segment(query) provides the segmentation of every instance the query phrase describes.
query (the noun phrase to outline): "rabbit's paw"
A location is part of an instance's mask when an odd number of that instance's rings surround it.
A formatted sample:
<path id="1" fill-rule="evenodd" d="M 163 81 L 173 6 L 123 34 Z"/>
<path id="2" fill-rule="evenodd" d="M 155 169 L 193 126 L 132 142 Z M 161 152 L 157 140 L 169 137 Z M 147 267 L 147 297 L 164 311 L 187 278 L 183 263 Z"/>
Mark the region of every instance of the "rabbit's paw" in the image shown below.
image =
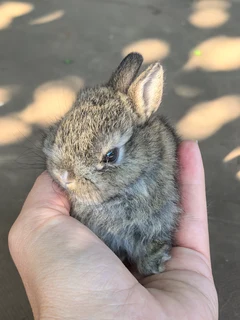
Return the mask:
<path id="1" fill-rule="evenodd" d="M 160 244 L 156 242 L 155 242 L 150 245 L 148 250 L 145 254 L 145 255 L 139 258 L 137 262 L 137 267 L 139 271 L 141 274 L 146 276 L 163 272 L 165 269 L 165 262 L 169 260 L 171 257 L 170 253 L 171 247 L 171 245 L 167 244 Z"/>

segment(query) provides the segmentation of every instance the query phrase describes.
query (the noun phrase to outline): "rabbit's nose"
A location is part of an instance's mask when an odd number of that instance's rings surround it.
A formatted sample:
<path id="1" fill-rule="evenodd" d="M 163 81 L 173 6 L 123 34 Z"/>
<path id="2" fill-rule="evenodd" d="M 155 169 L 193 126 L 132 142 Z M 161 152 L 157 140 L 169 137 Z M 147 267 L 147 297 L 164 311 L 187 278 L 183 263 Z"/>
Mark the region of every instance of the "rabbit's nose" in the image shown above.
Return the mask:
<path id="1" fill-rule="evenodd" d="M 70 175 L 68 171 L 64 171 L 61 175 L 61 179 L 63 184 L 67 186 L 68 186 L 74 182 L 74 178 Z"/>

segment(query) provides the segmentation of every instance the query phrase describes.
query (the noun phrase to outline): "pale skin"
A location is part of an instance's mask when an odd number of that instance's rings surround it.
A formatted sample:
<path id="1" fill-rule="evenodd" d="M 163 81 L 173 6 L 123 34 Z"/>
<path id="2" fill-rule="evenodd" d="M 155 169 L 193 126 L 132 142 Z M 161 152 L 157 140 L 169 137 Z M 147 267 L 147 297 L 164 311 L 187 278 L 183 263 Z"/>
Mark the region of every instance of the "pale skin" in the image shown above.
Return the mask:
<path id="1" fill-rule="evenodd" d="M 113 253 L 89 230 L 75 219 L 69 216 L 69 202 L 45 172 L 38 178 L 27 198 L 20 214 L 9 233 L 9 246 L 12 257 L 20 274 L 30 302 L 35 319 L 87 319 L 91 320 L 110 319 L 178 320 L 218 320 L 218 300 L 211 269 L 205 190 L 204 173 L 200 152 L 196 142 L 183 142 L 179 149 L 181 195 L 183 211 L 180 228 L 176 235 L 176 246 L 172 251 L 172 258 L 167 264 L 165 272 L 138 280 L 131 273 Z"/>

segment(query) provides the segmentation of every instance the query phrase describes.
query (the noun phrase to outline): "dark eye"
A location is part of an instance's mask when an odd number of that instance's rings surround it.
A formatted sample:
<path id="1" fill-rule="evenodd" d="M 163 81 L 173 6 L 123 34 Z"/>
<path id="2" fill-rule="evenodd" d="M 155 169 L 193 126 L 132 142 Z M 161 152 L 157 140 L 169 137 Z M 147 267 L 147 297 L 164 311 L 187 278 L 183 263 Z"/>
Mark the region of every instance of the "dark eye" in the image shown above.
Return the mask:
<path id="1" fill-rule="evenodd" d="M 113 163 L 117 162 L 119 155 L 119 150 L 118 148 L 114 148 L 114 149 L 108 151 L 106 155 L 104 156 L 103 161 L 103 162 L 108 163 Z"/>

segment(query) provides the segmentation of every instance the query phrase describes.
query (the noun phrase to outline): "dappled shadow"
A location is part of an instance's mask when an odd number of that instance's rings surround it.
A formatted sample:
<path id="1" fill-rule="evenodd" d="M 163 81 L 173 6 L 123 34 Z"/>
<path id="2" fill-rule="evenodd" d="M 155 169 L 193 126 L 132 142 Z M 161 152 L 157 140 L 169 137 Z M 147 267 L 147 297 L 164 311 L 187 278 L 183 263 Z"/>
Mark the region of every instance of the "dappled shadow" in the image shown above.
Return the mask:
<path id="1" fill-rule="evenodd" d="M 234 70 L 240 68 L 240 37 L 233 37 L 219 36 L 214 38 L 211 38 L 203 42 L 198 45 L 190 52 L 188 62 L 184 65 L 184 70 L 188 71 L 193 69 L 200 68 L 207 71 L 229 71 Z"/>
<path id="2" fill-rule="evenodd" d="M 44 84 L 38 87 L 33 94 L 33 102 L 27 106 L 22 111 L 13 113 L 0 118 L 0 125 L 1 129 L 0 134 L 0 145 L 10 144 L 27 138 L 32 133 L 32 125 L 37 125 L 45 127 L 55 122 L 63 116 L 70 108 L 75 100 L 77 91 L 83 86 L 83 80 L 75 76 L 68 76 L 61 80 L 52 81 Z"/>
<path id="3" fill-rule="evenodd" d="M 235 162 L 237 168 L 238 167 L 239 169 L 240 161 L 240 147 L 237 147 L 234 149 L 224 157 L 223 162 L 227 164 L 226 165 L 230 162 Z M 240 181 L 240 169 L 236 174 L 236 179 Z"/>
<path id="4" fill-rule="evenodd" d="M 240 172 L 239 170 L 236 174 L 236 178 L 240 181 Z"/>
<path id="5" fill-rule="evenodd" d="M 37 175 L 42 171 L 45 165 L 41 152 L 41 131 L 65 113 L 70 107 L 78 89 L 85 85 L 99 84 L 107 80 L 114 68 L 129 51 L 138 51 L 143 54 L 145 64 L 160 60 L 165 70 L 165 89 L 161 111 L 170 118 L 171 122 L 176 124 L 183 138 L 199 139 L 205 166 L 207 185 L 211 206 L 209 211 L 214 271 L 219 267 L 219 255 L 224 256 L 237 246 L 233 235 L 227 248 L 225 238 L 231 235 L 231 228 L 218 236 L 219 223 L 221 219 L 230 225 L 239 221 L 239 191 L 240 169 L 239 165 L 240 107 L 239 96 L 240 62 L 238 29 L 239 23 L 239 8 L 236 2 L 224 1 L 184 1 L 174 0 L 118 1 L 99 0 L 44 1 L 35 0 L 27 2 L 18 1 L 13 9 L 13 2 L 0 1 L 0 41 L 1 45 L 0 74 L 0 147 L 1 151 L 0 162 L 2 209 L 0 228 L 0 236 L 6 240 L 8 229 L 16 217 L 29 189 Z M 4 296 L 3 318 L 7 318 L 14 305 L 15 309 L 9 319 L 24 318 L 31 318 L 31 313 L 14 268 L 10 262 L 6 245 L 0 242 L 0 251 L 4 253 L 2 272 L 14 280 L 4 282 L 6 290 L 12 294 Z M 226 274 L 224 265 L 216 279 L 217 284 Z"/>
<path id="6" fill-rule="evenodd" d="M 6 1 L 1 4 L 0 2 L 0 30 L 3 29 L 8 28 L 16 17 L 19 17 L 27 14 L 33 10 L 34 9 L 34 5 L 30 3 L 26 2 L 18 2 Z"/>
<path id="7" fill-rule="evenodd" d="M 76 98 L 76 93 L 82 88 L 84 83 L 82 79 L 76 76 L 68 76 L 61 80 L 61 79 L 43 84 L 36 89 L 33 95 L 33 102 L 29 105 L 21 112 L 18 115 L 18 117 L 28 124 L 38 124 L 43 126 L 47 126 L 55 122 L 65 114 L 69 110 Z"/>
<path id="8" fill-rule="evenodd" d="M 227 154 L 223 160 L 225 163 L 231 161 L 236 158 L 239 157 L 240 157 L 240 147 L 238 147 L 234 149 L 228 154 Z"/>
<path id="9" fill-rule="evenodd" d="M 188 98 L 192 98 L 196 97 L 203 92 L 203 90 L 197 87 L 192 86 L 188 85 L 177 85 L 174 89 L 176 94 L 180 96 Z"/>
<path id="10" fill-rule="evenodd" d="M 228 1 L 218 0 L 203 0 L 201 1 L 197 1 L 193 3 L 192 9 L 193 11 L 189 18 L 189 22 L 194 26 L 200 28 L 206 29 L 207 28 L 216 28 L 222 25 L 228 21 L 230 17 L 228 10 L 232 4 Z"/>
<path id="11" fill-rule="evenodd" d="M 138 52 L 142 54 L 144 58 L 144 63 L 151 63 L 160 60 L 162 60 L 167 57 L 170 51 L 170 45 L 165 41 L 158 39 L 144 39 L 127 45 L 122 51 L 122 55 L 123 57 L 132 52 Z"/>
<path id="12" fill-rule="evenodd" d="M 28 14 L 34 10 L 35 8 L 34 4 L 27 2 L 19 1 L 21 2 L 11 1 L 2 1 L 2 4 L 0 1 L 0 30 L 7 29 L 5 28 L 11 27 L 12 22 L 18 17 L 20 17 Z M 29 23 L 31 25 L 35 25 L 48 23 L 56 20 L 62 18 L 64 14 L 64 10 L 58 10 L 51 12 L 37 18 L 30 20 Z"/>
<path id="13" fill-rule="evenodd" d="M 63 17 L 64 13 L 64 11 L 62 10 L 58 10 L 53 12 L 52 12 L 38 18 L 34 19 L 29 22 L 30 25 L 36 25 L 43 24 L 47 23 L 52 22 L 59 19 Z"/>
<path id="14" fill-rule="evenodd" d="M 219 98 L 212 101 L 203 102 L 197 105 L 190 109 L 188 113 L 178 122 L 177 127 L 179 133 L 184 139 L 201 140 L 205 139 L 216 133 L 221 127 L 230 122 L 240 117 L 240 96 L 226 96 Z"/>
<path id="15" fill-rule="evenodd" d="M 0 87 L 0 107 L 4 107 L 6 103 L 7 103 L 12 99 L 15 94 L 19 93 L 21 89 L 20 85 L 8 85 L 10 86 L 6 86 Z"/>

